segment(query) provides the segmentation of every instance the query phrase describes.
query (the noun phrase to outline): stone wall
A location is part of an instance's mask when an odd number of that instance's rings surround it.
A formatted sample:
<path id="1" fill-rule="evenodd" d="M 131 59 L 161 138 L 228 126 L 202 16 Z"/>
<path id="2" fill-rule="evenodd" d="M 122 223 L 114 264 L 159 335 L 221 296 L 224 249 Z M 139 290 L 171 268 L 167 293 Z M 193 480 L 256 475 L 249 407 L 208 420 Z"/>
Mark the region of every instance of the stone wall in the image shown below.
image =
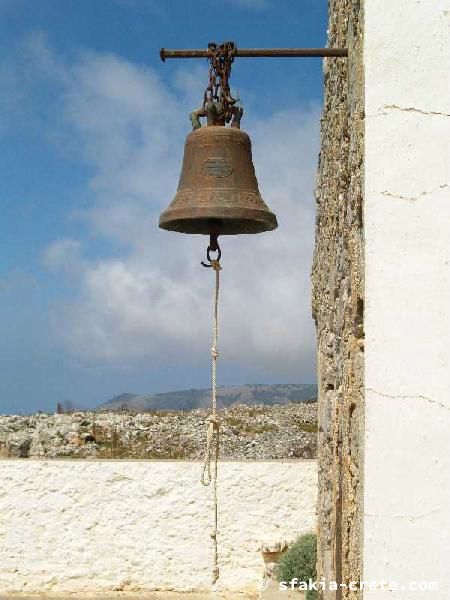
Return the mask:
<path id="1" fill-rule="evenodd" d="M 362 58 L 363 46 L 363 0 L 329 0 L 329 17 L 328 45 L 334 47 L 349 47 L 349 58 L 324 59 L 324 105 L 321 130 L 322 135 L 316 198 L 317 202 L 316 239 L 312 273 L 313 294 L 312 305 L 318 338 L 319 432 L 318 451 L 319 473 L 318 512 L 318 576 L 341 582 L 359 579 L 361 574 L 362 514 L 362 453 L 364 434 L 363 354 L 364 350 L 363 213 L 364 91 Z M 356 591 L 325 592 L 324 599 L 358 598 Z"/>
<path id="2" fill-rule="evenodd" d="M 201 463 L 181 461 L 129 461 L 0 459 L 0 593 L 57 593 L 70 592 L 85 594 L 101 591 L 186 590 L 205 590 L 210 588 L 211 562 L 211 521 L 210 490 L 200 484 Z M 317 488 L 316 464 L 313 459 L 283 462 L 226 462 L 219 465 L 219 547 L 221 576 L 217 589 L 234 590 L 228 597 L 238 597 L 238 591 L 257 591 L 264 571 L 260 546 L 273 547 L 315 528 L 315 508 Z"/>

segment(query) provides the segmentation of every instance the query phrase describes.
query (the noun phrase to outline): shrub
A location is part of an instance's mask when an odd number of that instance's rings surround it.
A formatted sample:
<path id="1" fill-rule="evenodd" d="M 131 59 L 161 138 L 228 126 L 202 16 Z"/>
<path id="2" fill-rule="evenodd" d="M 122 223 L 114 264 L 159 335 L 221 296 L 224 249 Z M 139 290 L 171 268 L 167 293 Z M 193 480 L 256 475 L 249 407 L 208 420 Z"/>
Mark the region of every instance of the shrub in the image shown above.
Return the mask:
<path id="1" fill-rule="evenodd" d="M 297 539 L 281 558 L 279 564 L 277 573 L 279 581 L 284 581 L 289 582 L 296 577 L 299 582 L 308 582 L 310 578 L 315 582 L 316 576 L 317 541 L 315 533 L 309 533 L 301 536 Z M 305 596 L 306 600 L 315 600 L 318 593 L 314 590 L 307 590 Z"/>
<path id="2" fill-rule="evenodd" d="M 307 422 L 297 421 L 295 424 L 297 428 L 301 431 L 305 432 L 316 433 L 318 432 L 318 425 L 316 424 L 312 424 Z"/>

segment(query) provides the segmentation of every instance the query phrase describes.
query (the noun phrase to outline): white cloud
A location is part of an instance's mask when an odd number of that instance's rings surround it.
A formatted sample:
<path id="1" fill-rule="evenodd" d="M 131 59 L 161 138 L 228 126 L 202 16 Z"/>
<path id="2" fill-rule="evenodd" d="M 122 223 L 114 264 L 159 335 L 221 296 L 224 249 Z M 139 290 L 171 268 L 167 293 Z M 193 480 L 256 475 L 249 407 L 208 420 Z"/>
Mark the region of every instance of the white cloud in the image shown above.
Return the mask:
<path id="1" fill-rule="evenodd" d="M 207 356 L 210 340 L 213 275 L 201 266 L 207 239 L 202 237 L 183 236 L 160 231 L 157 227 L 158 214 L 174 195 L 180 170 L 184 137 L 189 129 L 188 115 L 195 95 L 195 81 L 199 81 L 199 98 L 203 84 L 199 70 L 179 72 L 169 86 L 152 69 L 139 67 L 113 55 L 82 54 L 74 64 L 65 65 L 62 77 L 54 67 L 51 75 L 59 79 L 64 115 L 83 159 L 90 165 L 93 174 L 89 184 L 94 200 L 86 217 L 93 234 L 123 244 L 122 257 L 81 259 L 79 239 L 57 241 L 46 250 L 45 261 L 51 269 L 71 267 L 71 277 L 76 272 L 79 294 L 56 318 L 55 332 L 70 351 L 87 362 L 118 364 L 148 357 L 188 364 Z M 313 329 L 310 314 L 309 279 L 313 234 L 313 184 L 318 148 L 319 111 L 317 106 L 305 111 L 282 111 L 263 121 L 251 115 L 242 123 L 252 137 L 255 165 L 262 194 L 279 219 L 279 230 L 259 236 L 226 237 L 222 241 L 223 255 L 220 356 L 230 363 L 240 362 L 245 368 L 273 373 L 273 378 L 294 377 L 297 372 L 313 374 L 314 354 Z"/>
<path id="2" fill-rule="evenodd" d="M 79 270 L 81 267 L 81 243 L 79 240 L 67 239 L 53 241 L 45 250 L 43 257 L 44 266 L 53 271 L 63 270 L 68 271 Z"/>

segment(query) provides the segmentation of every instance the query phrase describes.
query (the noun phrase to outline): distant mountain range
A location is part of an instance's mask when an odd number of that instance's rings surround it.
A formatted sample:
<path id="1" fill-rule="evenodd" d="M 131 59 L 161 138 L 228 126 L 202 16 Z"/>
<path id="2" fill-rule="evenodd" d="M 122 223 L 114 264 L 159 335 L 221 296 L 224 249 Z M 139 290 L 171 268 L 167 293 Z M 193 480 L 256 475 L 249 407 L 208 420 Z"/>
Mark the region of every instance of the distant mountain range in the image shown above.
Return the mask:
<path id="1" fill-rule="evenodd" d="M 314 402 L 317 397 L 317 386 L 313 384 L 284 384 L 262 385 L 227 386 L 218 388 L 217 393 L 218 408 L 224 408 L 236 404 L 252 405 L 261 404 L 269 405 L 278 404 L 286 404 L 290 402 Z M 115 397 L 110 400 L 99 405 L 96 410 L 118 410 L 124 407 L 131 411 L 162 410 L 190 410 L 209 406 L 210 400 L 210 389 L 192 389 L 182 391 L 163 393 L 152 395 L 138 395 L 130 393 L 125 393 Z"/>

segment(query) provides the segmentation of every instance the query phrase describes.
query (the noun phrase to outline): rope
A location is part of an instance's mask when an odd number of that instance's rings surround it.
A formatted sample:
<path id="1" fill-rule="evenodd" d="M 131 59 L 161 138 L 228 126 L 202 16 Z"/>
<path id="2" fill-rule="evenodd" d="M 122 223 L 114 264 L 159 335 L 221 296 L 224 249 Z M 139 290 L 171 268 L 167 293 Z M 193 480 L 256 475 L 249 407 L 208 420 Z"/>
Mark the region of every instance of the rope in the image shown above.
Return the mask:
<path id="1" fill-rule="evenodd" d="M 219 455 L 219 422 L 217 414 L 217 361 L 219 354 L 217 349 L 218 333 L 218 313 L 219 283 L 221 266 L 218 260 L 212 260 L 211 265 L 215 273 L 214 311 L 213 316 L 213 328 L 211 354 L 212 358 L 211 413 L 207 420 L 208 425 L 207 429 L 205 457 L 201 477 L 201 483 L 205 486 L 209 486 L 212 482 L 213 509 L 214 519 L 213 524 L 213 528 L 210 535 L 213 541 L 214 551 L 212 577 L 212 584 L 215 584 L 219 577 L 218 550 L 217 536 L 218 532 L 218 511 L 217 488 L 218 459 Z M 213 462 L 213 469 L 211 472 L 211 462 Z"/>

